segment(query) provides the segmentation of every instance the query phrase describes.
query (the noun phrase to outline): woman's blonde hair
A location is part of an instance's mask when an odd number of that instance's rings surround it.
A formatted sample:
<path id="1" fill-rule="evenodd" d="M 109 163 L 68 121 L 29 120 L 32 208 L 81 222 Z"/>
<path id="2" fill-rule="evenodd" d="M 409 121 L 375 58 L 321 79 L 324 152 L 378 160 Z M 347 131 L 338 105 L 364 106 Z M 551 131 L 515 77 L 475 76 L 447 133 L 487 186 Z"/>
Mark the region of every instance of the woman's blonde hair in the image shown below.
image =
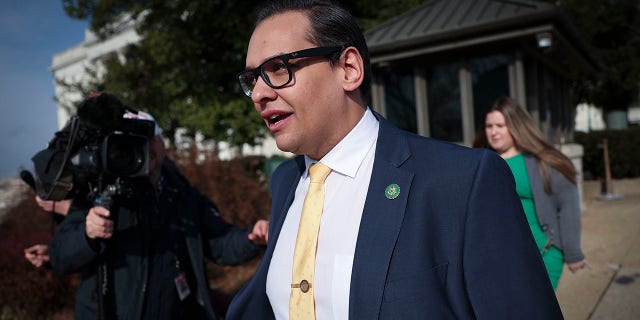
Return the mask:
<path id="1" fill-rule="evenodd" d="M 548 167 L 550 166 L 562 173 L 568 179 L 575 184 L 576 182 L 576 170 L 570 159 L 550 144 L 546 142 L 541 132 L 535 125 L 531 117 L 527 111 L 519 105 L 517 101 L 508 97 L 500 97 L 485 114 L 485 120 L 487 114 L 497 110 L 504 116 L 506 125 L 513 139 L 516 148 L 523 152 L 533 155 L 536 159 L 538 170 L 543 180 L 545 192 L 552 193 L 549 171 Z M 482 147 L 492 149 L 489 144 L 483 122 L 481 129 L 477 133 L 473 143 L 473 147 Z"/>

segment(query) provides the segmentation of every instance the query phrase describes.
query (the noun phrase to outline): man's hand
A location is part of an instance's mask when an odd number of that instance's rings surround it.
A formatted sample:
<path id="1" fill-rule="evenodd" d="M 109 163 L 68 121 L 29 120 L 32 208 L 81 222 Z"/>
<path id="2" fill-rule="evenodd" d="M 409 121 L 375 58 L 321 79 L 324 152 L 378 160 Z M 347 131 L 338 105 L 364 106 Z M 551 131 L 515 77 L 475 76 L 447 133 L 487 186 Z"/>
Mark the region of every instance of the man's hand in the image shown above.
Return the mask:
<path id="1" fill-rule="evenodd" d="M 254 226 L 252 232 L 248 235 L 248 239 L 252 241 L 255 245 L 266 245 L 267 243 L 268 237 L 269 221 L 265 220 L 258 220 Z"/>
<path id="2" fill-rule="evenodd" d="M 48 245 L 41 244 L 37 244 L 25 249 L 24 248 L 25 257 L 30 263 L 36 267 L 40 267 L 46 263 L 49 262 L 50 258 L 48 254 Z"/>
<path id="3" fill-rule="evenodd" d="M 92 208 L 86 218 L 86 226 L 85 231 L 88 238 L 93 239 L 100 238 L 104 239 L 108 239 L 112 237 L 113 233 L 113 221 L 109 219 L 110 215 L 110 211 L 103 207 L 97 206 Z"/>

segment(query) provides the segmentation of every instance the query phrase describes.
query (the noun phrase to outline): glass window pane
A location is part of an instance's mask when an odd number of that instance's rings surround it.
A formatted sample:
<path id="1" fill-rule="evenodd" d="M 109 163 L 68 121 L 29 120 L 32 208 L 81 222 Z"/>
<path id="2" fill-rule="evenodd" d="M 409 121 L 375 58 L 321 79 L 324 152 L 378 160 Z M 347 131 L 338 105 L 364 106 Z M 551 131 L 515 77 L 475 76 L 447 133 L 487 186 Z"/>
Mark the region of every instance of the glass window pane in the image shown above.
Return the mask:
<path id="1" fill-rule="evenodd" d="M 434 66 L 427 71 L 427 86 L 429 117 L 430 136 L 438 139 L 455 142 L 463 141 L 462 121 L 459 76 L 460 63 L 452 63 L 443 65 Z"/>
<path id="2" fill-rule="evenodd" d="M 511 58 L 507 55 L 492 55 L 475 59 L 469 61 L 469 67 L 472 77 L 473 102 L 474 108 L 474 122 L 476 130 L 484 127 L 484 117 L 486 112 L 499 96 L 509 96 L 509 85 L 508 66 Z"/>
<path id="3" fill-rule="evenodd" d="M 402 129 L 410 132 L 417 133 L 417 122 L 415 100 L 413 71 L 392 70 L 394 71 L 387 72 L 383 75 L 386 118 L 392 123 Z"/>

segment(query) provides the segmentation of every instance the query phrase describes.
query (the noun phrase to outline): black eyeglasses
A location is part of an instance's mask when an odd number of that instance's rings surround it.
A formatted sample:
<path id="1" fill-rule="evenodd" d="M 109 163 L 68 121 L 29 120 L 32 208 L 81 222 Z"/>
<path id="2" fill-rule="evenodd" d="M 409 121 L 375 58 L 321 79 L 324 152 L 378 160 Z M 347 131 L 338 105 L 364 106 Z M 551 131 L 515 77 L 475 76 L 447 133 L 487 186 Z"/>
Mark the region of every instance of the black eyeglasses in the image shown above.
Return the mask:
<path id="1" fill-rule="evenodd" d="M 257 67 L 253 69 L 244 70 L 236 76 L 245 94 L 250 97 L 259 77 L 261 77 L 270 88 L 277 89 L 283 87 L 290 83 L 293 77 L 289 62 L 290 59 L 295 59 L 309 57 L 328 56 L 337 52 L 341 52 L 345 46 L 332 46 L 330 47 L 321 47 L 311 48 L 289 53 L 276 56 L 265 61 Z"/>

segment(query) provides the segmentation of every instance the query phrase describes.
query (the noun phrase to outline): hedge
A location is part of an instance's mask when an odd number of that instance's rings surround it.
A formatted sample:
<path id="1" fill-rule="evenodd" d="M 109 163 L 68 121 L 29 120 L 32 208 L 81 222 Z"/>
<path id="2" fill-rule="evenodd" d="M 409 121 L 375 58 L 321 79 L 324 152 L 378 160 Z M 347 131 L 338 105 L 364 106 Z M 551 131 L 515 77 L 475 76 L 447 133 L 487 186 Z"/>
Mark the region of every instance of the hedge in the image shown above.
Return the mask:
<path id="1" fill-rule="evenodd" d="M 34 194 L 31 190 L 25 189 L 22 200 L 6 211 L 0 222 L 0 284 L 0 320 L 11 319 L 73 319 L 74 289 L 78 282 L 78 276 L 56 276 L 51 269 L 33 267 L 24 257 L 23 249 L 37 243 L 48 243 L 52 235 L 52 224 L 46 213 L 38 207 L 34 200 Z M 217 204 L 223 218 L 228 222 L 244 227 L 251 226 L 257 219 L 268 218 L 271 201 L 263 171 L 265 161 L 263 157 L 246 157 L 228 161 L 222 161 L 210 156 L 203 161 L 197 160 L 198 151 L 189 150 L 179 155 L 172 151 L 172 156 L 184 175 L 204 194 L 208 196 Z M 223 316 L 233 294 L 246 282 L 255 271 L 260 259 L 259 256 L 249 263 L 239 266 L 225 267 L 207 263 L 214 306 L 219 314 Z"/>
<path id="2" fill-rule="evenodd" d="M 602 146 L 604 139 L 607 139 L 608 147 L 609 160 L 612 178 L 616 179 L 640 177 L 640 127 L 629 127 L 628 129 L 620 130 L 614 130 L 594 131 L 587 133 L 577 131 L 574 135 L 574 139 L 576 143 L 583 145 L 584 149 L 583 164 L 583 171 L 585 179 L 603 179 L 605 175 L 604 155 Z"/>

